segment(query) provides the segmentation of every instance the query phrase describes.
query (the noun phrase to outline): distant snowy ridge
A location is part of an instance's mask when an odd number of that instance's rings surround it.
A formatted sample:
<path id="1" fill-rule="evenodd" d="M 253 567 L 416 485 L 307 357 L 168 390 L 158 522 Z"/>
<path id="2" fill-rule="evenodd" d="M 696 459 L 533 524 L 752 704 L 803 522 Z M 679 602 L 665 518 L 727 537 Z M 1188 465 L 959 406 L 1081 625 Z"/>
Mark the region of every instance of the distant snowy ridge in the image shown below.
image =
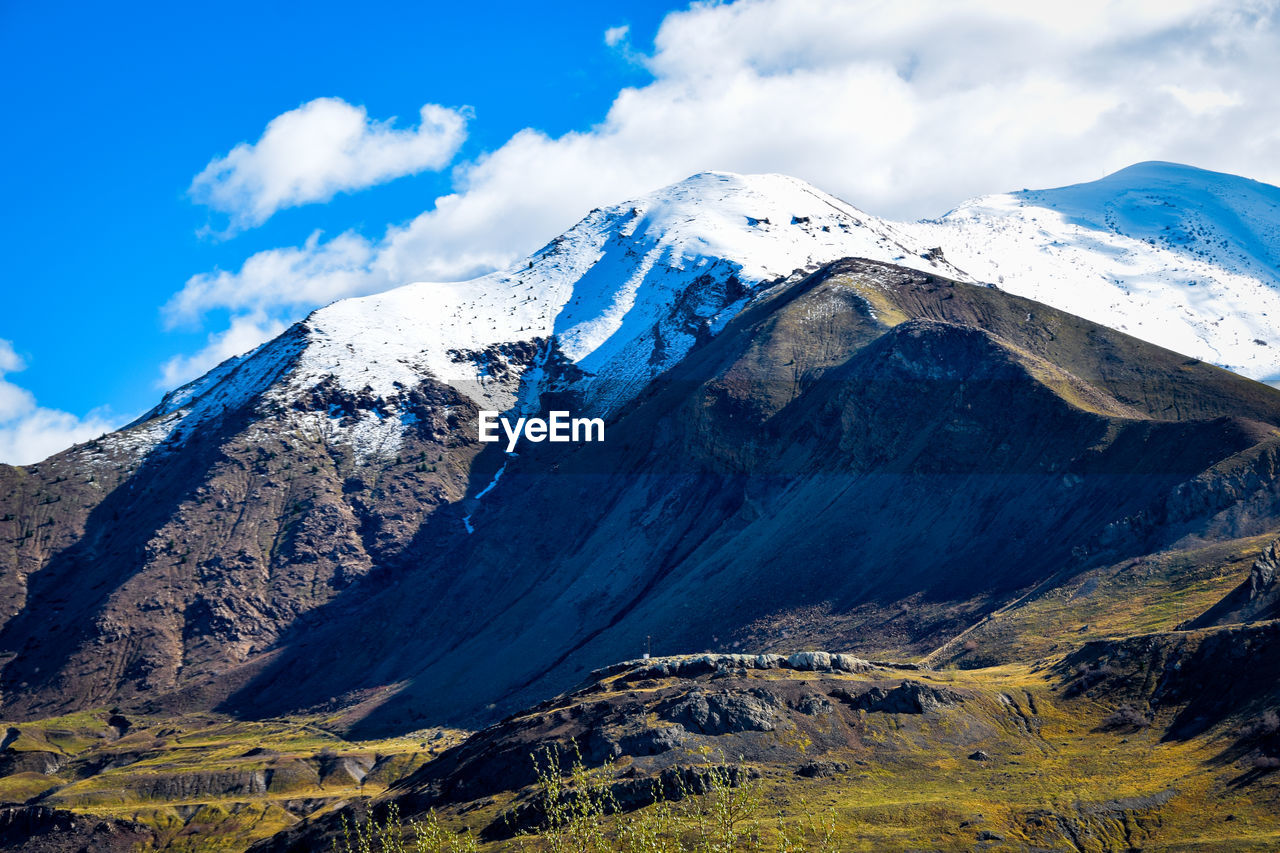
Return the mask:
<path id="1" fill-rule="evenodd" d="M 976 278 L 1174 350 L 1263 381 L 1280 382 L 1280 188 L 1239 177 L 1168 163 L 1140 163 L 1093 182 L 1060 188 L 989 196 L 966 202 L 938 220 L 899 226 L 920 241 L 943 247 L 946 258 Z"/>

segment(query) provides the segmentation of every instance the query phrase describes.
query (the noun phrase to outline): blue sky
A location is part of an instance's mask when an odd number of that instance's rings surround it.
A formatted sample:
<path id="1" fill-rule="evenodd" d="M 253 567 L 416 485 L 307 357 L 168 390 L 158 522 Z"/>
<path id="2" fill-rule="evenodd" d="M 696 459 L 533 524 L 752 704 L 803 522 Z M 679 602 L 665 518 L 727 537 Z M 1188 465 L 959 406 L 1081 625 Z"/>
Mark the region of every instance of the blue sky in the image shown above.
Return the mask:
<path id="1" fill-rule="evenodd" d="M 644 82 L 648 73 L 605 46 L 604 30 L 628 22 L 636 33 L 652 35 L 665 5 L 653 2 L 561 4 L 550 10 L 531 3 L 486 3 L 483 16 L 452 3 L 376 3 L 294 2 L 197 4 L 0 3 L 0 68 L 7 131 L 1 135 L 4 273 L 0 337 L 11 342 L 28 367 L 12 377 L 36 395 L 40 405 L 81 415 L 106 404 L 116 415 L 138 414 L 158 399 L 158 366 L 175 354 L 200 348 L 206 339 L 203 328 L 165 328 L 159 306 L 192 275 L 215 268 L 234 268 L 255 251 L 302 242 L 315 229 L 380 228 L 420 212 L 449 185 L 447 171 L 407 176 L 367 192 L 338 195 L 331 203 L 281 211 L 263 226 L 220 241 L 197 233 L 211 223 L 221 228 L 227 218 L 191 203 L 186 189 L 209 160 L 242 141 L 256 139 L 270 118 L 320 96 L 338 97 L 367 107 L 372 116 L 413 120 L 424 101 L 475 110 L 459 160 L 496 147 L 524 126 L 556 134 L 600 119 L 621 86 Z"/>
<path id="2" fill-rule="evenodd" d="M 1092 179 L 1141 159 L 1166 159 L 1280 182 L 1277 2 L 1181 0 L 1160 4 L 953 2 L 743 0 L 728 5 L 639 2 L 534 4 L 348 3 L 99 4 L 0 3 L 0 60 L 7 133 L 0 135 L 4 310 L 0 314 L 0 461 L 28 462 L 148 408 L 166 388 L 256 343 L 323 302 L 411 281 L 468 277 L 528 253 L 591 209 L 709 168 L 795 173 L 876 214 L 908 218 L 936 215 L 971 195 Z M 307 147 L 320 106 L 336 120 L 363 121 L 361 155 L 310 167 Z M 455 123 L 450 137 L 412 139 L 424 107 Z M 302 129 L 267 152 L 269 123 L 292 116 Z M 188 190 L 212 160 L 223 165 L 194 196 Z M 287 187 L 273 195 L 254 181 Z"/>

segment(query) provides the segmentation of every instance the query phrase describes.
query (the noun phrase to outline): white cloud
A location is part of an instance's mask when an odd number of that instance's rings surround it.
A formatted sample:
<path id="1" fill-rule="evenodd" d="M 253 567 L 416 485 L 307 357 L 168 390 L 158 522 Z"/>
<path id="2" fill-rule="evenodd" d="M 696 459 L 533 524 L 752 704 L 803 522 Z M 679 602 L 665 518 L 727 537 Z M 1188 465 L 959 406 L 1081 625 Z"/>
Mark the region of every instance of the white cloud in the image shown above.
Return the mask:
<path id="1" fill-rule="evenodd" d="M 320 232 L 314 232 L 302 246 L 260 252 L 249 258 L 236 273 L 220 271 L 193 276 L 164 307 L 163 312 L 170 327 L 195 320 L 209 308 L 224 307 L 240 312 L 260 312 L 281 308 L 294 309 L 326 303 L 338 298 L 379 289 L 385 284 L 385 278 L 377 275 L 378 257 L 370 242 L 355 233 L 345 233 L 322 243 Z"/>
<path id="2" fill-rule="evenodd" d="M 621 25 L 606 29 L 604 36 L 605 44 L 610 47 L 614 47 L 627 40 L 630 30 L 629 25 Z"/>
<path id="3" fill-rule="evenodd" d="M 123 422 L 101 411 L 91 412 L 83 419 L 67 412 L 39 407 L 31 392 L 7 380 L 5 374 L 22 371 L 26 365 L 8 340 L 0 339 L 0 462 L 18 465 L 37 462 L 76 443 L 94 438 L 119 426 Z"/>
<path id="4" fill-rule="evenodd" d="M 336 98 L 318 98 L 272 119 L 256 144 L 240 143 L 224 157 L 214 158 L 194 180 L 189 191 L 196 201 L 231 215 L 233 228 L 258 225 L 282 208 L 329 200 L 338 192 L 359 190 L 410 174 L 441 168 L 448 164 L 465 138 L 465 113 L 428 103 L 421 108 L 418 128 L 394 129 L 391 121 L 370 120 L 365 109 Z"/>
<path id="5" fill-rule="evenodd" d="M 592 207 L 617 202 L 705 169 L 793 173 L 878 215 L 905 218 L 936 216 L 972 195 L 1093 179 L 1142 159 L 1169 159 L 1280 184 L 1280 98 L 1278 0 L 1175 0 L 1158 4 L 1104 0 L 1022 3 L 999 0 L 829 3 L 824 0 L 742 0 L 731 5 L 701 3 L 666 18 L 644 63 L 655 77 L 649 85 L 622 90 L 599 125 L 553 138 L 532 130 L 522 130 L 497 149 L 454 170 L 455 190 L 409 223 L 390 227 L 376 240 L 349 234 L 253 255 L 239 271 L 194 277 L 167 306 L 170 318 L 193 320 L 212 308 L 293 317 L 306 307 L 411 281 L 460 279 L 512 262 L 562 231 Z"/>

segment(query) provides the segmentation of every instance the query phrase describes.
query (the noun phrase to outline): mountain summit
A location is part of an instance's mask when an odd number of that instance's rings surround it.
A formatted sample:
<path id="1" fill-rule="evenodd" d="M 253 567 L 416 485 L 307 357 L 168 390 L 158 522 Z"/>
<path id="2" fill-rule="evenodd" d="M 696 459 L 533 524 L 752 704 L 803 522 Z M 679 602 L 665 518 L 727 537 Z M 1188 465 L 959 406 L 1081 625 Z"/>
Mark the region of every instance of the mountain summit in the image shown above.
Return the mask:
<path id="1" fill-rule="evenodd" d="M 316 311 L 285 335 L 175 391 L 138 422 L 156 434 L 185 435 L 196 424 L 258 393 L 288 405 L 321 384 L 378 403 L 353 418 L 316 418 L 309 428 L 343 437 L 364 453 L 394 453 L 409 409 L 405 395 L 425 377 L 450 385 L 482 407 L 506 411 L 549 390 L 575 390 L 592 413 L 608 414 L 684 356 L 698 339 L 714 333 L 744 304 L 751 289 L 847 256 L 866 257 L 962 278 L 963 274 L 895 226 L 869 215 L 793 177 L 705 172 L 635 200 L 593 211 L 567 232 L 513 267 L 465 282 L 409 284 L 377 295 L 343 300 Z"/>

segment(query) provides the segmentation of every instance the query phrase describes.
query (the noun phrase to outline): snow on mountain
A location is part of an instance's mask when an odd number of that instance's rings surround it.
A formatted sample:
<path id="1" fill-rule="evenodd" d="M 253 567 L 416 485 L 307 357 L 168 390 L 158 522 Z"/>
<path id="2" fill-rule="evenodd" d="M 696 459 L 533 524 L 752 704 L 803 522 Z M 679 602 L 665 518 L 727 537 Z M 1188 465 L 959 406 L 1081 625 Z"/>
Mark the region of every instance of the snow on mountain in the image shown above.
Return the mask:
<path id="1" fill-rule="evenodd" d="M 1238 177 L 1170 163 L 1148 162 L 1134 165 L 1094 182 L 1047 190 L 1030 190 L 972 199 L 937 220 L 900 226 L 926 244 L 942 246 L 947 259 L 980 280 L 1257 379 L 1274 382 L 1280 380 L 1280 188 Z"/>
<path id="2" fill-rule="evenodd" d="M 715 335 L 762 285 L 850 256 L 880 260 L 970 281 L 984 281 L 1264 381 L 1280 379 L 1280 189 L 1245 179 L 1166 163 L 1142 163 L 1088 184 L 978 198 L 931 222 L 893 223 L 873 217 L 793 177 L 706 172 L 630 202 L 593 212 L 525 261 L 471 281 L 409 284 L 377 295 L 339 301 L 318 310 L 278 338 L 176 390 L 116 441 L 136 453 L 164 442 L 175 444 L 209 418 L 261 397 L 292 416 L 291 428 L 317 440 L 350 444 L 363 456 L 395 454 L 407 418 L 406 396 L 426 378 L 450 384 L 484 409 L 531 411 L 544 390 L 579 392 L 584 412 L 608 415 L 682 358 L 701 336 Z M 364 400 L 352 410 L 318 413 L 289 405 L 324 384 Z"/>
<path id="3" fill-rule="evenodd" d="M 866 214 L 792 177 L 706 172 L 633 201 L 591 212 L 579 223 L 520 264 L 470 281 L 410 284 L 376 295 L 339 301 L 318 310 L 283 336 L 169 394 L 143 421 L 179 413 L 187 428 L 259 394 L 284 403 L 328 380 L 383 402 L 361 414 L 355 427 L 347 415 L 316 426 L 328 439 L 356 443 L 364 453 L 394 453 L 398 435 L 397 400 L 428 376 L 455 386 L 485 409 L 528 408 L 549 387 L 578 390 L 594 415 L 611 412 L 686 354 L 700 335 L 714 334 L 758 286 L 845 256 L 868 257 L 956 277 L 964 274 L 932 254 L 899 227 Z"/>
<path id="4" fill-rule="evenodd" d="M 715 319 L 744 293 L 723 288 L 733 278 L 744 290 L 850 254 L 888 260 L 934 271 L 956 273 L 950 266 L 923 258 L 924 250 L 895 228 L 797 180 L 779 175 L 742 176 L 723 173 L 703 173 L 638 200 L 592 212 L 575 226 L 516 267 L 466 282 L 410 284 L 378 295 L 341 301 L 315 312 L 307 321 L 313 336 L 293 381 L 304 382 L 332 374 L 350 391 L 368 387 L 383 397 L 394 394 L 396 383 L 411 384 L 424 372 L 458 387 L 487 408 L 507 409 L 514 404 L 512 378 L 497 378 L 484 359 L 458 357 L 508 343 L 554 338 L 559 354 L 588 375 L 584 384 L 591 401 L 606 411 L 623 402 L 636 383 L 619 381 L 623 374 L 643 382 L 680 360 L 692 345 L 702 323 L 712 332 Z M 678 307 L 686 310 L 678 319 L 671 314 Z"/>

